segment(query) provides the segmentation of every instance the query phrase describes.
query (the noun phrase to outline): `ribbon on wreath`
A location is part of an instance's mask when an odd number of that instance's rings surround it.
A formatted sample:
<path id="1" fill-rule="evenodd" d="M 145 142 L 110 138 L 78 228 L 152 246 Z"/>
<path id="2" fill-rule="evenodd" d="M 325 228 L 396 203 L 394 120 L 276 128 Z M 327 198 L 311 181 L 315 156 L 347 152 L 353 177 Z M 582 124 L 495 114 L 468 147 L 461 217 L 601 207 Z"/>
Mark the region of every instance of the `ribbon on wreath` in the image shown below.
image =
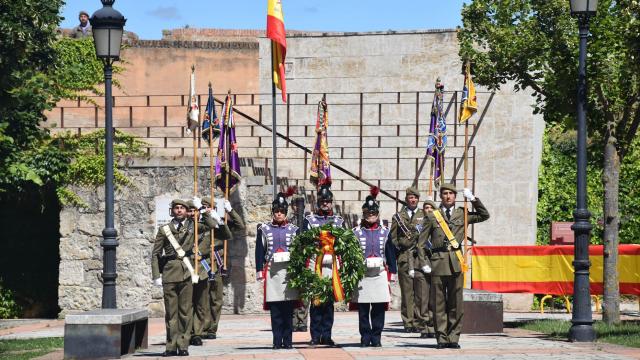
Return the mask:
<path id="1" fill-rule="evenodd" d="M 333 264 L 332 265 L 332 288 L 335 302 L 343 301 L 345 298 L 344 290 L 342 286 L 338 269 L 334 246 L 335 242 L 335 237 L 329 230 L 321 230 L 319 236 L 320 250 L 315 263 L 315 271 L 318 276 L 322 277 L 322 268 L 324 255 L 332 255 Z"/>

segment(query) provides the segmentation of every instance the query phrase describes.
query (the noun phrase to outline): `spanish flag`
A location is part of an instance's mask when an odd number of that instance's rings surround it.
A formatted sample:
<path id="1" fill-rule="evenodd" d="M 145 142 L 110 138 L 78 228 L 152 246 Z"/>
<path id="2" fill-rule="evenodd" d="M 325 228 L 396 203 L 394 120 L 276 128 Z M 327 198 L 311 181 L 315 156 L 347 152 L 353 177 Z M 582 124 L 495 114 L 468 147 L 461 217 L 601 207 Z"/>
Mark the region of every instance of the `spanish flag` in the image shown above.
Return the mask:
<path id="1" fill-rule="evenodd" d="M 267 23 L 267 37 L 271 39 L 272 49 L 272 61 L 273 67 L 272 72 L 272 76 L 275 86 L 281 90 L 283 102 L 286 102 L 285 66 L 284 62 L 286 54 L 286 36 L 282 8 L 282 0 L 268 0 Z"/>
<path id="2" fill-rule="evenodd" d="M 466 67 L 464 85 L 462 95 L 461 104 L 460 119 L 460 123 L 466 122 L 472 115 L 476 113 L 478 107 L 475 88 L 471 76 L 470 65 L 467 61 Z"/>

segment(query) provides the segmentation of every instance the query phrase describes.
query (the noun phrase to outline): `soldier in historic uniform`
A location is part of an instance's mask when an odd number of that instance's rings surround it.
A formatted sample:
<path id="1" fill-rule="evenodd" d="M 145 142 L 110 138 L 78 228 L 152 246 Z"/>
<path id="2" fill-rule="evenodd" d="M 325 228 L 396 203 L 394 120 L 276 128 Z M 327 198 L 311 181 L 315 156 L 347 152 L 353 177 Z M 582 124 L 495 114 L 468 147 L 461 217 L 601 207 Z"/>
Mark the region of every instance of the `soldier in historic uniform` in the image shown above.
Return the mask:
<path id="1" fill-rule="evenodd" d="M 387 272 L 391 274 L 388 278 L 394 282 L 396 278 L 396 268 L 395 249 L 389 240 L 389 229 L 379 223 L 379 204 L 376 200 L 377 188 L 373 188 L 372 194 L 367 197 L 362 207 L 363 213 L 361 224 L 352 230 L 360 243 L 365 260 L 366 273 L 363 279 L 359 282 L 358 287 L 353 296 L 353 300 L 358 306 L 359 317 L 360 347 L 370 346 L 375 347 L 381 347 L 381 333 L 384 326 L 385 312 L 391 299 Z"/>
<path id="2" fill-rule="evenodd" d="M 432 269 L 431 295 L 433 299 L 437 347 L 459 349 L 459 338 L 462 326 L 463 308 L 463 296 L 462 245 L 464 241 L 464 208 L 455 208 L 456 188 L 451 184 L 441 184 L 440 189 L 441 204 L 439 208 L 426 215 L 419 238 L 419 261 L 423 264 L 430 260 Z M 471 202 L 475 210 L 467 212 L 467 220 L 469 224 L 477 223 L 489 219 L 489 213 L 480 200 L 468 189 L 463 189 L 463 196 Z"/>
<path id="3" fill-rule="evenodd" d="M 210 259 L 211 251 L 211 230 L 207 231 L 200 230 L 206 228 L 203 218 L 199 218 L 199 241 L 198 245 L 199 251 L 198 282 L 193 285 L 193 308 L 192 331 L 190 344 L 196 346 L 202 346 L 202 338 L 206 336 L 205 328 L 211 323 L 211 314 L 209 305 L 210 299 L 209 293 L 210 281 L 213 281 L 216 274 L 212 271 Z M 221 224 L 213 229 L 216 241 L 221 241 L 232 238 L 231 232 L 226 224 Z M 222 222 L 221 217 L 211 208 L 209 199 L 203 198 L 198 205 L 210 213 L 213 218 L 219 223 Z M 199 209 L 193 201 L 189 201 L 188 204 L 190 208 L 189 217 L 192 218 Z M 193 253 L 192 259 L 196 256 Z"/>
<path id="4" fill-rule="evenodd" d="M 257 279 L 265 282 L 264 289 L 264 306 L 270 310 L 273 339 L 273 349 L 292 349 L 293 315 L 294 304 L 299 297 L 297 290 L 289 286 L 289 278 L 287 274 L 287 269 L 289 262 L 289 247 L 293 238 L 298 231 L 298 227 L 288 222 L 286 217 L 288 205 L 284 194 L 279 192 L 272 204 L 272 222 L 261 224 L 258 228 L 256 240 L 256 248 L 255 252 Z"/>
<path id="5" fill-rule="evenodd" d="M 304 196 L 301 194 L 297 194 L 294 189 L 290 206 L 291 206 L 291 211 L 288 217 L 288 222 L 301 228 L 303 227 L 304 219 Z M 294 309 L 293 314 L 293 332 L 307 332 L 308 328 L 307 324 L 308 320 L 308 303 L 301 300 Z M 302 208 L 298 209 L 298 202 L 302 203 Z"/>
<path id="6" fill-rule="evenodd" d="M 390 231 L 390 237 L 392 242 L 398 250 L 397 258 L 398 274 L 401 292 L 401 315 L 404 327 L 407 332 L 417 332 L 422 330 L 423 325 L 417 317 L 415 302 L 429 301 L 418 296 L 416 299 L 415 286 L 416 282 L 414 277 L 415 273 L 417 253 L 418 236 L 424 215 L 422 209 L 418 208 L 418 204 L 420 195 L 418 189 L 412 186 L 406 189 L 405 199 L 406 205 L 397 213 L 393 216 Z M 424 272 L 431 270 L 426 266 Z M 422 271 L 421 267 L 417 269 Z"/>
<path id="7" fill-rule="evenodd" d="M 204 325 L 205 339 L 217 339 L 217 333 L 223 302 L 223 276 L 227 276 L 223 268 L 223 251 L 225 239 L 233 240 L 233 233 L 245 231 L 245 224 L 239 213 L 234 209 L 229 201 L 225 199 L 224 204 L 225 213 L 227 214 L 227 228 L 230 232 L 226 235 L 219 236 L 217 228 L 214 233 L 215 237 L 214 242 L 214 253 L 208 258 L 211 269 L 211 276 L 209 276 L 208 293 L 207 300 L 209 301 L 208 320 Z M 208 209 L 216 210 L 212 207 L 216 203 L 210 198 L 206 197 L 202 199 L 202 204 Z M 206 253 L 210 254 L 211 250 L 210 235 L 207 232 L 205 241 L 207 249 Z"/>
<path id="8" fill-rule="evenodd" d="M 433 309 L 433 300 L 430 295 L 431 279 L 431 274 L 423 271 L 416 260 L 414 267 L 414 298 L 415 314 L 420 326 L 421 338 L 434 338 L 435 336 Z M 422 210 L 425 215 L 438 208 L 438 204 L 432 200 L 427 199 L 423 204 Z"/>
<path id="9" fill-rule="evenodd" d="M 192 254 L 194 245 L 194 221 L 187 216 L 189 204 L 185 201 L 177 199 L 171 202 L 172 219 L 170 223 L 159 227 L 152 252 L 152 275 L 155 285 L 163 287 L 165 310 L 165 318 L 167 338 L 165 356 L 188 356 L 188 351 L 191 329 L 193 281 L 197 281 L 190 255 Z M 206 211 L 203 215 L 204 222 L 201 230 L 205 231 L 220 224 L 210 216 Z"/>
<path id="10" fill-rule="evenodd" d="M 310 321 L 311 345 L 316 345 L 320 344 L 324 345 L 335 346 L 335 342 L 331 338 L 334 319 L 334 312 L 333 301 L 327 301 L 319 305 L 310 304 Z M 318 190 L 317 201 L 318 208 L 314 214 L 306 215 L 304 223 L 303 230 L 304 231 L 330 223 L 335 227 L 342 227 L 344 222 L 342 217 L 333 214 L 333 194 L 328 186 L 324 185 Z M 332 277 L 333 258 L 328 254 L 323 255 L 322 275 L 326 277 Z M 315 258 L 311 259 L 309 266 L 312 270 L 315 266 Z"/>

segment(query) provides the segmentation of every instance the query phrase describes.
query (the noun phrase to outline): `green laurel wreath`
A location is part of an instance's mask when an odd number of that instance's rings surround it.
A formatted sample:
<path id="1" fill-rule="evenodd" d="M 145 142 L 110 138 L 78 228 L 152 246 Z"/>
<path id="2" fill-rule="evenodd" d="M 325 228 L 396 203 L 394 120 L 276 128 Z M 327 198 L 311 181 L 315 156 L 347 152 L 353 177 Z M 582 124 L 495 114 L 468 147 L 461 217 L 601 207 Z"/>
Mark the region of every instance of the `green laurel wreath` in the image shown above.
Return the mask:
<path id="1" fill-rule="evenodd" d="M 299 290 L 304 300 L 317 305 L 329 301 L 333 301 L 333 291 L 331 279 L 320 276 L 312 269 L 306 268 L 307 260 L 321 253 L 317 241 L 321 231 L 328 230 L 335 237 L 334 246 L 335 255 L 341 259 L 341 265 L 339 269 L 339 273 L 345 296 L 345 300 L 349 301 L 359 282 L 363 277 L 365 272 L 364 259 L 359 241 L 351 230 L 338 227 L 333 227 L 330 223 L 322 226 L 310 229 L 294 237 L 290 247 L 290 262 L 288 268 L 288 273 L 290 277 L 290 285 Z"/>

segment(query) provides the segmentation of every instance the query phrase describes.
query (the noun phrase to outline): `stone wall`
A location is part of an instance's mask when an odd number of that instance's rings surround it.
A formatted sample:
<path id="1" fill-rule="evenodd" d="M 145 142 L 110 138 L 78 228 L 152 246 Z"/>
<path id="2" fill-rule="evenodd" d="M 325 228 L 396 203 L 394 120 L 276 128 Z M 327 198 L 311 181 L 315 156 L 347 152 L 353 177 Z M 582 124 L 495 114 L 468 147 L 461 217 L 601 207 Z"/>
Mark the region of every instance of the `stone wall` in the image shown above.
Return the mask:
<path id="1" fill-rule="evenodd" d="M 118 232 L 117 265 L 117 307 L 122 308 L 147 308 L 153 316 L 163 316 L 164 310 L 161 288 L 152 286 L 151 271 L 151 253 L 156 231 L 155 227 L 156 211 L 168 211 L 168 209 L 155 209 L 155 199 L 159 197 L 190 198 L 193 192 L 193 168 L 180 166 L 168 161 L 156 167 L 145 167 L 145 159 L 135 159 L 136 165 L 124 171 L 135 185 L 117 190 L 115 201 L 115 226 Z M 61 212 L 60 234 L 60 253 L 59 304 L 62 316 L 69 312 L 99 308 L 101 304 L 102 287 L 100 274 L 102 267 L 101 231 L 104 227 L 104 189 L 76 189 L 88 206 L 86 209 L 66 208 Z M 230 275 L 225 281 L 224 313 L 253 313 L 262 311 L 262 284 L 255 280 L 255 237 L 258 223 L 269 219 L 271 202 L 270 195 L 264 195 L 263 186 L 248 186 L 243 182 L 231 197 L 233 207 L 240 212 L 246 223 L 246 232 L 234 234 L 234 240 L 229 242 L 229 260 Z M 199 187 L 208 190 L 208 168 L 202 167 L 200 171 Z"/>
<path id="2" fill-rule="evenodd" d="M 428 115 L 435 79 L 440 76 L 448 91 L 445 98 L 450 102 L 454 90 L 460 90 L 463 80 L 455 31 L 421 31 L 397 33 L 294 34 L 288 38 L 287 85 L 294 106 L 278 106 L 278 125 L 297 141 L 312 147 L 315 104 L 324 92 L 329 94 L 330 118 L 329 138 L 332 160 L 357 174 L 361 168 L 363 177 L 400 196 L 418 173 L 420 189 L 425 191 L 428 166 L 419 173 L 418 165 L 423 158 Z M 234 93 L 270 94 L 269 42 L 261 37 L 257 51 L 255 42 L 237 42 L 238 49 L 221 43 L 177 40 L 139 43 L 124 52 L 128 71 L 120 77 L 123 93 L 143 96 L 128 100 L 146 103 L 138 107 L 126 105 L 113 112 L 116 125 L 141 136 L 156 147 L 148 160 L 136 159 L 126 172 L 136 186 L 118 191 L 116 198 L 116 226 L 119 234 L 117 291 L 119 308 L 148 307 L 156 316 L 163 313 L 161 290 L 151 286 L 150 254 L 154 237 L 155 199 L 161 196 L 190 197 L 192 193 L 189 140 L 181 137 L 185 108 L 179 103 L 155 103 L 144 95 L 186 94 L 188 87 L 188 69 L 193 62 L 198 68 L 198 93 L 205 93 L 208 80 L 213 80 L 217 94 L 230 87 Z M 506 86 L 492 97 L 488 91 L 478 88 L 479 112 L 471 121 L 478 128 L 473 143 L 476 154 L 473 167 L 475 191 L 493 215 L 490 220 L 475 227 L 474 237 L 481 245 L 525 245 L 535 243 L 538 166 L 540 162 L 543 122 L 531 112 L 532 99 L 526 92 L 515 93 Z M 99 274 L 102 268 L 101 232 L 104 225 L 103 189 L 79 190 L 89 207 L 85 209 L 65 208 L 61 214 L 59 304 L 63 315 L 70 311 L 100 307 L 101 287 Z M 256 224 L 269 218 L 271 187 L 264 176 L 248 176 L 232 201 L 247 220 L 247 234 L 236 234 L 236 241 L 230 245 L 231 274 L 226 285 L 224 311 L 228 313 L 261 312 L 262 288 L 255 280 L 254 248 Z M 271 135 L 267 130 L 245 126 L 238 116 L 241 155 L 267 167 L 271 154 Z M 280 147 L 278 173 L 311 190 L 306 177 L 307 159 L 302 151 L 278 140 Z M 340 185 L 333 189 L 344 210 L 358 213 L 368 187 L 334 169 L 334 175 Z M 83 108 L 68 122 L 84 132 L 100 127 L 101 109 Z M 270 111 L 255 111 L 257 106 L 270 105 L 271 97 L 264 94 L 250 109 L 265 124 L 271 124 Z M 516 295 L 505 298 L 512 308 L 529 309 L 531 295 Z M 381 195 L 383 218 L 389 219 L 399 206 L 396 202 Z M 459 144 L 448 149 L 451 159 L 462 156 Z M 361 93 L 372 93 L 371 104 L 359 105 Z M 453 166 L 450 162 L 444 174 L 450 180 Z M 201 184 L 205 184 L 207 169 L 201 169 Z M 63 117 L 60 109 L 51 116 L 54 120 Z M 164 105 L 164 118 L 172 128 L 162 127 Z M 459 173 L 457 183 L 461 188 L 462 178 Z M 454 120 L 452 111 L 448 119 L 451 124 Z M 476 124 L 486 111 L 481 125 Z M 395 308 L 400 296 L 394 296 Z M 176 148 L 166 148 L 174 142 Z"/>
<path id="3" fill-rule="evenodd" d="M 319 96 L 308 102 L 312 104 L 324 93 L 328 93 L 329 115 L 329 144 L 332 160 L 355 173 L 362 167 L 362 177 L 372 182 L 379 181 L 380 187 L 404 195 L 404 189 L 414 181 L 419 162 L 423 159 L 433 93 L 419 93 L 422 104 L 416 113 L 416 92 L 433 91 L 436 79 L 440 78 L 449 92 L 445 94 L 446 108 L 454 90 L 460 91 L 464 80 L 455 29 L 434 31 L 313 34 L 292 35 L 287 38 L 287 90 L 292 93 L 316 92 Z M 490 220 L 475 227 L 475 238 L 481 245 L 535 245 L 536 229 L 537 182 L 544 122 L 532 112 L 533 99 L 528 92 L 514 92 L 508 84 L 489 101 L 491 94 L 480 86 L 476 87 L 479 106 L 478 112 L 470 121 L 477 125 L 482 113 L 487 111 L 472 142 L 476 155 L 475 164 L 470 164 L 476 194 L 488 208 L 492 215 Z M 337 200 L 348 199 L 347 206 L 357 211 L 360 207 L 367 187 L 334 169 L 332 174 L 338 179 L 347 179 L 334 193 Z M 447 118 L 449 141 L 445 171 L 446 181 L 452 181 L 454 158 L 462 156 L 462 126 L 457 127 L 458 145 L 454 146 L 453 137 L 455 117 L 453 108 Z M 278 114 L 278 123 L 281 127 L 315 123 L 315 107 L 291 106 L 290 124 L 285 124 L 284 106 Z M 269 93 L 271 84 L 269 39 L 262 38 L 260 45 L 260 88 L 262 93 Z M 357 129 L 364 126 L 360 136 L 381 135 L 381 139 L 371 139 L 381 145 L 364 144 L 369 148 L 362 160 L 339 151 L 340 147 L 358 142 Z M 387 94 L 378 94 L 387 104 L 358 108 L 358 95 L 363 92 L 392 92 Z M 389 218 L 399 206 L 395 201 L 382 195 L 382 218 Z M 302 168 L 297 163 L 282 161 L 282 172 L 299 179 Z M 429 165 L 418 174 L 418 187 L 426 194 Z M 464 183 L 461 170 L 454 181 L 461 188 Z M 271 124 L 271 113 L 263 114 L 263 121 Z M 293 94 L 289 102 L 300 103 Z M 312 145 L 310 134 L 306 141 L 307 147 Z M 396 96 L 399 103 L 406 101 L 407 105 L 396 105 Z M 396 125 L 406 127 L 396 132 Z M 416 130 L 420 137 L 418 142 L 415 137 Z M 406 124 L 419 124 L 411 128 Z M 342 106 L 346 101 L 353 105 Z"/>

